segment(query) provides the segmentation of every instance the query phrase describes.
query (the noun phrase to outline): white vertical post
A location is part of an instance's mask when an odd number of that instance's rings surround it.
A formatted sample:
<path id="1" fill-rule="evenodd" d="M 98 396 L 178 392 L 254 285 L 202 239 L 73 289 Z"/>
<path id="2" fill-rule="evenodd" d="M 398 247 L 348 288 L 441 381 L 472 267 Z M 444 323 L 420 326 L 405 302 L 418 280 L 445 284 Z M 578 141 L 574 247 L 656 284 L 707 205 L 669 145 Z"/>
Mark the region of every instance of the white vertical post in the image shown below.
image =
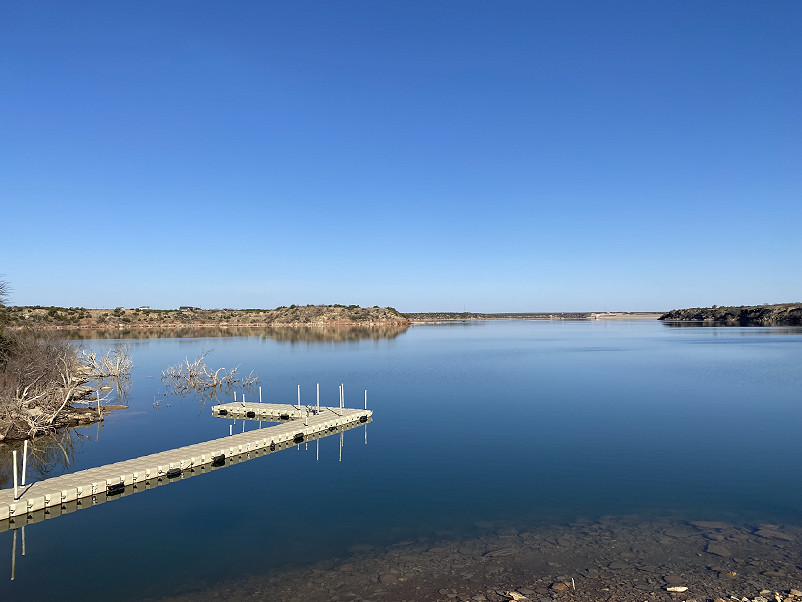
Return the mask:
<path id="1" fill-rule="evenodd" d="M 316 461 L 319 461 L 319 442 L 320 438 L 316 439 L 317 450 L 316 451 Z"/>
<path id="2" fill-rule="evenodd" d="M 229 425 L 230 429 L 229 430 L 229 436 L 232 436 L 233 434 L 233 423 Z"/>
<path id="3" fill-rule="evenodd" d="M 22 556 L 26 555 L 25 534 L 25 526 L 24 524 L 21 528 L 22 549 Z"/>
<path id="4" fill-rule="evenodd" d="M 364 443 L 366 446 L 367 442 L 367 424 L 365 424 L 364 429 Z"/>
<path id="5" fill-rule="evenodd" d="M 237 400 L 237 395 L 235 390 L 234 392 L 234 402 L 238 401 Z"/>
<path id="6" fill-rule="evenodd" d="M 364 409 L 367 410 L 367 390 L 365 390 L 364 395 Z"/>
<path id="7" fill-rule="evenodd" d="M 320 411 L 320 402 L 319 387 L 319 383 L 317 383 L 316 388 L 317 410 L 318 415 Z"/>
<path id="8" fill-rule="evenodd" d="M 26 479 L 27 453 L 28 442 L 27 438 L 24 442 L 23 456 L 22 471 L 21 484 L 24 488 Z"/>
<path id="9" fill-rule="evenodd" d="M 244 405 L 245 401 L 245 394 L 243 391 L 242 396 L 242 402 Z"/>
<path id="10" fill-rule="evenodd" d="M 342 459 L 342 455 L 343 439 L 343 432 L 341 432 L 340 435 L 339 454 L 339 460 L 341 463 Z"/>
<path id="11" fill-rule="evenodd" d="M 14 500 L 16 501 L 18 498 L 18 472 L 17 455 L 17 451 L 13 449 L 12 455 L 13 453 L 13 468 L 14 472 L 13 476 L 14 488 Z"/>
<path id="12" fill-rule="evenodd" d="M 245 431 L 246 421 L 247 420 L 243 419 L 242 426 L 242 430 L 243 434 Z"/>
<path id="13" fill-rule="evenodd" d="M 298 408 L 300 411 L 301 405 L 300 386 L 300 384 L 299 383 L 298 388 Z"/>
<path id="14" fill-rule="evenodd" d="M 259 390 L 259 403 L 262 403 L 262 389 L 260 385 Z"/>

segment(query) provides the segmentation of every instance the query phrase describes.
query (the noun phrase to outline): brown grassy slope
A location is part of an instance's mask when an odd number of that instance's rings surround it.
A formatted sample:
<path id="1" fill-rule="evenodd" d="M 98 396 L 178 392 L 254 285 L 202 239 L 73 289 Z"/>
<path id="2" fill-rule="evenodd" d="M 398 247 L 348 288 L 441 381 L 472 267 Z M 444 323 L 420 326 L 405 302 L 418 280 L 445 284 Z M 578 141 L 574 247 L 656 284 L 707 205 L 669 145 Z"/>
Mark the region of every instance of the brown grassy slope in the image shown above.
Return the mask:
<path id="1" fill-rule="evenodd" d="M 12 327 L 36 326 L 55 328 L 97 328 L 118 327 L 131 328 L 140 327 L 153 328 L 187 326 L 287 326 L 310 325 L 376 325 L 409 324 L 407 317 L 390 307 L 363 308 L 358 306 L 326 305 L 292 306 L 272 309 L 154 310 L 150 309 L 96 309 L 49 307 L 14 307 L 4 308 L 7 324 Z"/>

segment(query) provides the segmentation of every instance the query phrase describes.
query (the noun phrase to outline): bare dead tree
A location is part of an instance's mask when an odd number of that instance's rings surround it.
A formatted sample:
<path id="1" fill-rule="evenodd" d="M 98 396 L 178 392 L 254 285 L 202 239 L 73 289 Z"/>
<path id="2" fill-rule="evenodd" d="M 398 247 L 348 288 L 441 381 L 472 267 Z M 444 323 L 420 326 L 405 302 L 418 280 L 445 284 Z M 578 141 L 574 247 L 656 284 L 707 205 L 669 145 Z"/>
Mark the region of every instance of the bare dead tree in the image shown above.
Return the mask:
<path id="1" fill-rule="evenodd" d="M 10 284 L 5 280 L 0 279 L 0 307 L 3 307 L 7 303 L 11 290 Z"/>
<path id="2" fill-rule="evenodd" d="M 205 360 L 211 350 L 204 353 L 192 362 L 187 357 L 183 363 L 168 367 L 162 373 L 162 381 L 166 386 L 169 393 L 184 396 L 192 394 L 199 394 L 204 401 L 208 399 L 216 398 L 219 392 L 228 392 L 239 386 L 249 391 L 258 383 L 258 377 L 252 372 L 244 378 L 239 378 L 237 374 L 238 368 L 229 369 L 221 368 L 213 370 L 206 365 Z"/>
<path id="3" fill-rule="evenodd" d="M 119 344 L 112 347 L 103 357 L 98 358 L 96 352 L 89 350 L 81 350 L 82 362 L 85 367 L 85 372 L 88 377 L 93 379 L 112 378 L 125 378 L 129 377 L 133 366 L 133 362 L 130 353 L 129 345 Z"/>

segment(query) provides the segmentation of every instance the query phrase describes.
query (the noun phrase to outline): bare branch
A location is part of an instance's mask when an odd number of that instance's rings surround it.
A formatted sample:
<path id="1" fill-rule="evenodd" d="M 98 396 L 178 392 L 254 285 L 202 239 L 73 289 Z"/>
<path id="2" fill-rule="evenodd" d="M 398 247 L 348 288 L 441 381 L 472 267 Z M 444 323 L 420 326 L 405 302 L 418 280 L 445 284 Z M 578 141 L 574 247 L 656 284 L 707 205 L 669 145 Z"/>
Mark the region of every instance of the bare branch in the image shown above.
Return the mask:
<path id="1" fill-rule="evenodd" d="M 238 368 L 229 369 L 219 368 L 213 371 L 205 364 L 205 358 L 211 351 L 206 351 L 191 363 L 187 357 L 184 362 L 167 368 L 162 373 L 162 380 L 166 385 L 170 393 L 182 396 L 193 394 L 200 394 L 204 401 L 216 397 L 219 392 L 227 392 L 239 387 L 250 390 L 259 382 L 257 376 L 252 373 L 242 380 L 237 375 Z"/>

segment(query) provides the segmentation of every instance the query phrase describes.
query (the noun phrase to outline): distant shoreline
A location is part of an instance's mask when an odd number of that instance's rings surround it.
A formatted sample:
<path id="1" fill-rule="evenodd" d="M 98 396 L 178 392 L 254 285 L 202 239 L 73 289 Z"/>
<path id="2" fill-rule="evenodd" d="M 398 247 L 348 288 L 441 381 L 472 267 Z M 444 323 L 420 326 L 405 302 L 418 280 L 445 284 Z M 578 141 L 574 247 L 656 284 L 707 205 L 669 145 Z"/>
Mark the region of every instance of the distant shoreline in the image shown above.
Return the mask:
<path id="1" fill-rule="evenodd" d="M 356 305 L 316 305 L 298 306 L 293 305 L 269 309 L 215 309 L 207 310 L 194 307 L 186 307 L 175 310 L 162 310 L 145 307 L 133 308 L 97 309 L 30 306 L 2 308 L 5 324 L 10 328 L 36 327 L 51 330 L 69 330 L 88 329 L 103 330 L 116 329 L 125 330 L 132 329 L 157 330 L 181 328 L 304 327 L 314 326 L 337 327 L 379 327 L 409 325 L 410 320 L 392 307 L 377 307 L 363 308 Z"/>
<path id="2" fill-rule="evenodd" d="M 413 324 L 428 324 L 442 322 L 458 322 L 496 320 L 623 320 L 657 320 L 664 313 L 656 312 L 562 312 L 540 313 L 485 313 L 463 312 L 421 312 L 405 314 Z"/>
<path id="3" fill-rule="evenodd" d="M 271 309 L 203 309 L 192 307 L 170 310 L 152 309 L 147 307 L 104 309 L 88 309 L 80 307 L 16 306 L 1 308 L 6 326 L 12 329 L 31 327 L 60 331 L 91 330 L 151 330 L 160 331 L 183 328 L 219 328 L 223 329 L 287 327 L 374 327 L 379 328 L 426 324 L 494 320 L 656 320 L 665 314 L 654 312 L 529 312 L 507 313 L 453 312 L 428 312 L 402 313 L 391 307 L 377 307 L 365 308 L 355 305 L 317 305 L 293 306 Z"/>

